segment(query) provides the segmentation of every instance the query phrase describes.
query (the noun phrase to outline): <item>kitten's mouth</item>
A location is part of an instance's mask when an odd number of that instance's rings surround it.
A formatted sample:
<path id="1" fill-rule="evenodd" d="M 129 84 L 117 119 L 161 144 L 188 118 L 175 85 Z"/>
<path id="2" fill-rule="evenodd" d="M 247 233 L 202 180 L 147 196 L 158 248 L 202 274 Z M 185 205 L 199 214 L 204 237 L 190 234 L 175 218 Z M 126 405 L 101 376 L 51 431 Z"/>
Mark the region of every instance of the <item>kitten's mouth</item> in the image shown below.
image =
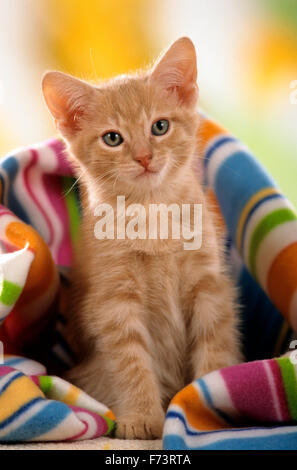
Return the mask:
<path id="1" fill-rule="evenodd" d="M 140 178 L 151 177 L 160 173 L 159 172 L 158 170 L 145 169 L 144 171 L 136 176 L 136 178 Z"/>

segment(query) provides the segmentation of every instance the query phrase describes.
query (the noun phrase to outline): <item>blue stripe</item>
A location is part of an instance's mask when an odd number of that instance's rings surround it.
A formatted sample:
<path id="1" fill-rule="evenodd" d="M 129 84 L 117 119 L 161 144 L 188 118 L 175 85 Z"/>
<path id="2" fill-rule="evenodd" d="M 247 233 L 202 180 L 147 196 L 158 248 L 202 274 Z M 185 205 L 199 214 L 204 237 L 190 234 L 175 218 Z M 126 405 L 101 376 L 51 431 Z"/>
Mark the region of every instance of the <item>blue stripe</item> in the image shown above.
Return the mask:
<path id="1" fill-rule="evenodd" d="M 254 194 L 265 188 L 272 187 L 276 187 L 274 181 L 249 153 L 242 151 L 238 151 L 224 161 L 218 169 L 215 178 L 214 190 L 229 231 L 231 238 L 235 240 L 238 222 L 244 208 Z"/>
<path id="2" fill-rule="evenodd" d="M 30 418 L 22 425 L 13 430 L 8 434 L 0 438 L 0 441 L 29 441 L 52 430 L 59 425 L 72 411 L 66 404 L 57 401 L 40 399 L 44 401 L 45 406 L 37 413 Z M 73 429 L 69 429 L 70 433 L 72 433 Z"/>
<path id="3" fill-rule="evenodd" d="M 0 389 L 0 394 L 3 393 L 4 393 L 4 391 L 8 388 L 11 383 L 20 377 L 24 376 L 23 375 L 20 371 L 19 373 L 17 373 L 11 377 L 11 379 L 1 388 Z M 7 376 L 2 376 L 5 377 Z"/>
<path id="4" fill-rule="evenodd" d="M 184 439 L 180 436 L 173 434 L 166 435 L 163 439 L 163 446 L 164 450 L 240 450 L 297 450 L 297 427 L 293 426 L 296 430 L 294 433 L 284 434 L 270 435 L 263 437 L 239 437 L 223 439 L 203 446 L 199 445 L 199 437 L 197 440 L 195 447 L 189 447 Z"/>

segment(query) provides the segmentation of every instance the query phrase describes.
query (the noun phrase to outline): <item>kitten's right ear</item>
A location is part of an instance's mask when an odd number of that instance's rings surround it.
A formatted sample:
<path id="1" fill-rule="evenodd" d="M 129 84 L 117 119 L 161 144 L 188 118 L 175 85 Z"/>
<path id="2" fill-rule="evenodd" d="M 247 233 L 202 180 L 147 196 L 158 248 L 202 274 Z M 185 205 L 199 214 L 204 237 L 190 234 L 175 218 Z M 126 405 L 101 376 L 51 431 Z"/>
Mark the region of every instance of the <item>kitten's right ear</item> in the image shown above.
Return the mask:
<path id="1" fill-rule="evenodd" d="M 93 87 L 82 81 L 60 72 L 47 72 L 44 76 L 42 82 L 42 87 L 44 98 L 48 107 L 56 122 L 57 126 L 63 135 L 68 136 L 73 135 L 82 128 L 82 124 L 91 116 L 92 96 L 94 92 Z"/>
<path id="2" fill-rule="evenodd" d="M 156 84 L 160 87 L 169 92 L 175 90 L 177 93 L 181 102 L 187 105 L 195 105 L 198 97 L 197 76 L 196 53 L 194 45 L 190 39 L 186 37 L 182 37 L 173 43 L 170 47 L 154 66 L 151 77 L 152 82 Z"/>

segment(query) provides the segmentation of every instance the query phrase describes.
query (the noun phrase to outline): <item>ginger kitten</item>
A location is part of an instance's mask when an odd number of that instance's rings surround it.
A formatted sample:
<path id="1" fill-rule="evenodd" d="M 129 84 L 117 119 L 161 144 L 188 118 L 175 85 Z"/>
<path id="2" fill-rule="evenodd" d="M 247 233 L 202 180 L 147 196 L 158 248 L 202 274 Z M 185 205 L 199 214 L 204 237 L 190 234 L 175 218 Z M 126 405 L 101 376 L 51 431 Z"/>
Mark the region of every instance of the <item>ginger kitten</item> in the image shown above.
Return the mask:
<path id="1" fill-rule="evenodd" d="M 120 438 L 156 439 L 162 435 L 164 412 L 170 399 L 189 382 L 213 370 L 232 365 L 240 361 L 234 289 L 224 270 L 222 252 L 213 221 L 200 184 L 193 170 L 193 162 L 197 158 L 196 139 L 199 122 L 196 109 L 198 94 L 195 48 L 189 38 L 181 38 L 175 42 L 150 71 L 131 76 L 118 77 L 97 87 L 59 72 L 48 72 L 43 78 L 43 91 L 46 102 L 68 147 L 70 157 L 76 166 L 82 189 L 82 210 L 81 235 L 73 271 L 72 285 L 69 299 L 67 336 L 79 359 L 79 364 L 69 372 L 67 378 L 98 400 L 109 406 L 117 417 L 116 435 Z M 151 203 L 178 204 L 179 208 L 184 203 L 201 203 L 203 208 L 202 245 L 199 250 L 185 250 L 182 241 L 169 236 L 167 240 L 135 239 L 95 239 L 94 227 L 98 218 L 93 215 L 99 202 L 111 204 L 116 214 L 118 194 L 125 196 L 126 204 L 141 203 L 146 210 Z"/>

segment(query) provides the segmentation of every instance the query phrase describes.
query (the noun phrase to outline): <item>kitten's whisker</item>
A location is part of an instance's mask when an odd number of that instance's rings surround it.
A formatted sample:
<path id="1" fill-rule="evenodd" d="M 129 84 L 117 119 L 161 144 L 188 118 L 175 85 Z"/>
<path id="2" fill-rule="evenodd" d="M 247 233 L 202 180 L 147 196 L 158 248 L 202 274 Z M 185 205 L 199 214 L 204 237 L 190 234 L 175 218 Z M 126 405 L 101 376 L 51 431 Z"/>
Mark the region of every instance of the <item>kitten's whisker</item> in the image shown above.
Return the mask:
<path id="1" fill-rule="evenodd" d="M 83 175 L 85 174 L 86 170 L 84 170 L 75 181 L 72 185 L 66 192 L 66 193 L 63 194 L 64 197 L 67 197 L 69 194 L 77 184 Z"/>

